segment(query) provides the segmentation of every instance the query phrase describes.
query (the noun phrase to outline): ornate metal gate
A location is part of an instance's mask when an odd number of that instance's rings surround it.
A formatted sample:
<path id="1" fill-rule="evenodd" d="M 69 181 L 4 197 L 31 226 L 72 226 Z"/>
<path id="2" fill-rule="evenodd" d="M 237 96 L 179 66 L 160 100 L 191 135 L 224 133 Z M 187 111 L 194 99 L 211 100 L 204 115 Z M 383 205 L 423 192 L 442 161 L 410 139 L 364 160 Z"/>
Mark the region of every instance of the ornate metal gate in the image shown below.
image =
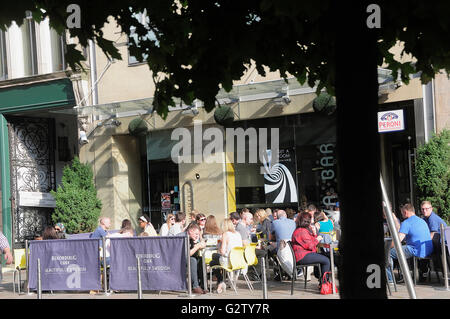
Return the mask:
<path id="1" fill-rule="evenodd" d="M 19 192 L 37 192 L 48 193 L 55 188 L 55 182 L 54 137 L 54 119 L 12 117 L 8 117 L 9 129 L 10 151 L 11 178 L 12 212 L 14 246 L 19 247 L 24 245 L 25 240 L 34 239 L 37 233 L 41 233 L 46 225 L 50 223 L 50 216 L 53 210 L 52 208 L 35 207 L 21 206 L 19 200 Z"/>

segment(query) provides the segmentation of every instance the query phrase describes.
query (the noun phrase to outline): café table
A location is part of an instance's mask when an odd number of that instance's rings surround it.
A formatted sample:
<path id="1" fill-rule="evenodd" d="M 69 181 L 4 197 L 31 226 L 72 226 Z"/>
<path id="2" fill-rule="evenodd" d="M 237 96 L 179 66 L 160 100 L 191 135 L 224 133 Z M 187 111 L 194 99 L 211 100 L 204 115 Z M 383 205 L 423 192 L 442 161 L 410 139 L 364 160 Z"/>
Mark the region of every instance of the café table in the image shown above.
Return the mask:
<path id="1" fill-rule="evenodd" d="M 331 266 L 332 282 L 332 293 L 334 294 L 336 293 L 335 284 L 335 276 L 334 257 L 334 253 L 335 249 L 338 249 L 338 241 L 334 241 L 330 243 L 320 243 L 319 242 L 318 247 L 327 248 L 330 250 L 330 262 Z"/>

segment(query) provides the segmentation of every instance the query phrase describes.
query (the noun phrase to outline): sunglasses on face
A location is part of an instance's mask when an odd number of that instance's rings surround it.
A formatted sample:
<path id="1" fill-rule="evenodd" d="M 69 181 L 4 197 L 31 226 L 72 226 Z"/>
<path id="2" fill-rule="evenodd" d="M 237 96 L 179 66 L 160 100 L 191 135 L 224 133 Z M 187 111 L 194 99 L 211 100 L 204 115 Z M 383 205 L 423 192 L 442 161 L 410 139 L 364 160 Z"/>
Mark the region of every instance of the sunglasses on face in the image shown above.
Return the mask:
<path id="1" fill-rule="evenodd" d="M 198 220 L 200 221 L 206 221 L 206 218 L 202 218 L 200 219 Z"/>

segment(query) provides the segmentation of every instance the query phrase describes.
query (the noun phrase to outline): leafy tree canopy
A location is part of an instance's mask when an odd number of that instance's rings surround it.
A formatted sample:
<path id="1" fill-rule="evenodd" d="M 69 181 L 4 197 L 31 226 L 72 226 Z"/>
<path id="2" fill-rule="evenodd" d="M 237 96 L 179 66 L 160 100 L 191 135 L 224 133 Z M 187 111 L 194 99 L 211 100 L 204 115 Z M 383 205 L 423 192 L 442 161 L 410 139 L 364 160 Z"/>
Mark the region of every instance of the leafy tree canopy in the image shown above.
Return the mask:
<path id="1" fill-rule="evenodd" d="M 172 97 L 179 97 L 190 106 L 195 98 L 203 101 L 208 112 L 216 106 L 215 98 L 220 88 L 231 90 L 234 80 L 239 80 L 252 60 L 261 76 L 265 74 L 264 65 L 272 71 L 279 70 L 284 78 L 290 73 L 303 84 L 306 80 L 311 87 L 318 83 L 318 91 L 325 87 L 333 96 L 335 87 L 335 54 L 337 25 L 344 23 L 348 17 L 337 15 L 336 5 L 342 5 L 330 0 L 307 1 L 289 0 L 284 1 L 262 0 L 232 1 L 228 0 L 181 0 L 177 1 L 157 0 L 134 0 L 125 2 L 121 0 L 79 0 L 81 28 L 70 28 L 70 36 L 78 38 L 81 45 L 86 46 L 89 39 L 93 39 L 109 58 L 122 59 L 113 41 L 104 38 L 102 28 L 110 16 L 114 17 L 121 29 L 127 33 L 134 26 L 139 44 L 133 40 L 129 48 L 132 55 L 140 58 L 144 54 L 148 56 L 147 62 L 154 76 L 156 87 L 154 106 L 159 114 L 166 118 L 169 105 L 174 105 Z M 426 1 L 417 0 L 387 1 L 376 1 L 380 8 L 381 28 L 373 29 L 377 44 L 378 66 L 385 62 L 395 78 L 399 74 L 404 82 L 408 83 L 409 75 L 420 71 L 422 80 L 427 83 L 438 70 L 444 69 L 450 74 L 450 33 L 449 4 L 448 0 Z M 30 1 L 24 0 L 4 3 L 0 17 L 0 27 L 6 27 L 14 20 L 21 23 L 26 9 L 32 11 L 34 19 L 38 21 L 49 15 L 52 27 L 61 32 L 66 28 L 67 19 L 71 13 L 66 9 L 74 0 L 46 0 Z M 409 54 L 415 57 L 415 62 L 397 62 L 389 51 L 398 40 L 404 44 L 402 54 Z M 67 60 L 71 67 L 81 66 L 83 56 L 71 43 L 67 48 Z M 358 1 L 353 4 L 361 6 L 361 23 L 365 28 L 371 13 L 366 7 L 372 2 Z M 147 26 L 140 24 L 134 13 L 145 11 L 149 18 Z M 358 39 L 354 39 L 355 48 L 348 48 L 348 54 L 357 54 Z"/>
<path id="2" fill-rule="evenodd" d="M 436 212 L 446 219 L 450 218 L 450 130 L 443 130 L 440 134 L 434 135 L 432 139 L 427 143 L 418 148 L 417 153 L 417 157 L 415 170 L 416 176 L 416 182 L 420 201 L 429 200 L 437 211 Z"/>

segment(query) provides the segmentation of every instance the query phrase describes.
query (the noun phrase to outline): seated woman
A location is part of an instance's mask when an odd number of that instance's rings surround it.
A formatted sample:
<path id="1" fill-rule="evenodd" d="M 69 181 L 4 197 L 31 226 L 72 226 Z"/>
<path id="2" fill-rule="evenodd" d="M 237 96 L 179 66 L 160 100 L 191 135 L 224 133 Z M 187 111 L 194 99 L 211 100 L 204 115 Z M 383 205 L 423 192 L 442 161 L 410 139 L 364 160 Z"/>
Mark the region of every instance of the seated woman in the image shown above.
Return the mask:
<path id="1" fill-rule="evenodd" d="M 325 213 L 323 212 L 316 212 L 314 217 L 315 221 L 315 226 L 319 233 L 329 233 L 333 231 L 334 225 L 333 221 L 327 217 Z"/>
<path id="2" fill-rule="evenodd" d="M 219 265 L 219 264 L 225 267 L 229 267 L 229 254 L 231 250 L 235 247 L 242 247 L 243 245 L 241 234 L 236 231 L 231 219 L 228 218 L 223 221 L 222 226 L 222 230 L 223 232 L 220 243 L 218 245 L 218 253 L 213 253 L 211 263 L 210 261 L 210 266 Z M 223 280 L 222 270 L 218 269 L 214 269 L 213 273 L 217 279 L 217 293 L 221 293 L 226 290 L 226 286 Z"/>
<path id="3" fill-rule="evenodd" d="M 217 224 L 216 219 L 214 215 L 209 215 L 206 219 L 205 227 L 203 233 L 203 239 L 208 242 L 213 242 L 219 240 L 222 236 L 222 231 Z"/>
<path id="4" fill-rule="evenodd" d="M 311 228 L 311 215 L 306 212 L 302 212 L 298 217 L 296 221 L 297 227 L 292 236 L 291 241 L 297 264 L 320 263 L 321 267 L 321 273 L 323 274 L 330 271 L 330 262 L 329 258 L 322 254 L 316 253 L 318 243 L 322 240 L 322 236 L 317 236 Z M 318 271 L 315 266 L 314 273 L 317 279 L 319 276 Z"/>
<path id="5" fill-rule="evenodd" d="M 161 227 L 160 232 L 160 236 L 168 236 L 170 228 L 175 224 L 175 215 L 171 213 L 170 212 L 167 216 L 166 221 Z"/>
<path id="6" fill-rule="evenodd" d="M 261 209 L 258 209 L 255 213 L 255 218 L 258 223 L 256 230 L 257 232 L 261 233 L 260 237 L 269 240 L 270 232 L 271 234 L 271 225 L 272 223 L 267 214 L 265 210 Z"/>
<path id="7" fill-rule="evenodd" d="M 56 231 L 54 227 L 50 226 L 46 226 L 43 232 L 42 239 L 45 240 L 59 239 L 59 238 Z"/>

